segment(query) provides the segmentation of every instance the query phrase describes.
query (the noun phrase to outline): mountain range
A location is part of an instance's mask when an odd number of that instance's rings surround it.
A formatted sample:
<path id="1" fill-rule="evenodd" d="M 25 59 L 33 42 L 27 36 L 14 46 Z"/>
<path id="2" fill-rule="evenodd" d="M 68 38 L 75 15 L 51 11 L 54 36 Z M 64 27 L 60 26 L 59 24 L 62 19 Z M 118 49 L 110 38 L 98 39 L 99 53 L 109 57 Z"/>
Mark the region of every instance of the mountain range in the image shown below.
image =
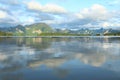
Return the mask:
<path id="1" fill-rule="evenodd" d="M 18 25 L 14 27 L 12 27 L 0 28 L 1 33 L 2 32 L 4 32 L 8 33 L 8 32 L 13 34 L 13 36 L 37 36 L 38 34 L 45 33 L 51 33 L 53 31 L 52 27 L 51 27 L 48 25 L 44 23 L 38 23 L 29 25 L 21 26 L 23 25 Z"/>
<path id="2" fill-rule="evenodd" d="M 101 28 L 97 29 L 83 28 L 79 29 L 79 28 L 74 29 L 60 28 L 53 28 L 49 25 L 44 23 L 37 23 L 29 25 L 21 26 L 23 25 L 19 25 L 12 27 L 8 27 L 4 28 L 6 27 L 1 27 L 0 30 L 0 32 L 6 33 L 10 33 L 14 36 L 40 36 L 40 34 L 45 33 L 49 33 L 47 34 L 52 33 L 58 33 L 73 34 L 83 34 L 98 35 L 113 34 L 120 34 L 120 30 L 111 29 L 107 29 Z"/>

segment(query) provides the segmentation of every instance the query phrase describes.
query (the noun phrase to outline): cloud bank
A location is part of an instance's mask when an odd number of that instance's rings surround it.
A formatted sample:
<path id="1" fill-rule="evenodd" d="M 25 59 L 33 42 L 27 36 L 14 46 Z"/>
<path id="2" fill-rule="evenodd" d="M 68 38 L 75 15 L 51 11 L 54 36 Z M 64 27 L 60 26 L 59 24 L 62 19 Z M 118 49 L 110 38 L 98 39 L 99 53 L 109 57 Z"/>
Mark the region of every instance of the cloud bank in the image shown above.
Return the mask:
<path id="1" fill-rule="evenodd" d="M 104 6 L 100 4 L 94 4 L 89 7 L 84 8 L 80 10 L 77 12 L 71 12 L 64 7 L 54 3 L 49 3 L 43 4 L 39 2 L 41 1 L 33 0 L 25 0 L 27 1 L 19 0 L 0 0 L 0 27 L 3 27 L 16 25 L 21 24 L 23 25 L 36 23 L 40 22 L 44 22 L 53 26 L 54 27 L 64 28 L 62 27 L 71 28 L 97 28 L 101 27 L 106 28 L 119 28 L 120 26 L 120 16 L 119 10 L 112 10 L 108 9 Z M 120 1 L 116 0 L 117 5 L 118 3 Z"/>
<path id="2" fill-rule="evenodd" d="M 62 7 L 55 4 L 50 4 L 50 3 L 45 5 L 41 5 L 40 3 L 33 1 L 28 2 L 26 3 L 27 7 L 27 9 L 29 9 L 35 11 L 45 12 L 50 13 L 66 13 L 67 11 Z"/>

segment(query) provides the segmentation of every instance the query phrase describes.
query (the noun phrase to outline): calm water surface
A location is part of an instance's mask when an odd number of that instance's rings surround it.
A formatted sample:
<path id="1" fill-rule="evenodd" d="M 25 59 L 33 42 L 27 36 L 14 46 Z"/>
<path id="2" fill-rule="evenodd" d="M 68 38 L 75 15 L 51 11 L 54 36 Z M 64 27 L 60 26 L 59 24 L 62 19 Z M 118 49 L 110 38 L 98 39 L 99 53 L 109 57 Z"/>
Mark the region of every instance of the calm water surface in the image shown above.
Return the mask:
<path id="1" fill-rule="evenodd" d="M 0 38 L 0 80 L 120 80 L 120 38 L 114 37 L 103 38 L 91 37 L 85 37 L 81 38 Z"/>

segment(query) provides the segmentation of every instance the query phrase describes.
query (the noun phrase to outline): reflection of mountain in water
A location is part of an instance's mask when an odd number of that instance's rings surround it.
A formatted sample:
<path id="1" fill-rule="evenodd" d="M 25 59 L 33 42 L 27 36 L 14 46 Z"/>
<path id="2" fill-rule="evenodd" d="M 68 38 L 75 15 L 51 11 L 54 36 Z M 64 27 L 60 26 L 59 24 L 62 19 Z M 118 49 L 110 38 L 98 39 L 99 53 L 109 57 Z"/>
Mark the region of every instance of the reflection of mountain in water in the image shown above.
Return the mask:
<path id="1" fill-rule="evenodd" d="M 120 67 L 119 69 L 120 64 L 117 62 L 120 61 L 120 47 L 119 40 L 106 38 L 71 38 L 39 38 L 6 38 L 2 40 L 0 40 L 0 71 L 12 71 L 21 69 L 27 66 L 27 67 L 31 68 L 35 68 L 40 66 L 45 65 L 50 68 L 58 69 L 58 67 L 63 66 L 61 65 L 70 60 L 74 60 L 75 59 L 79 60 L 85 64 L 88 64 L 97 67 L 102 67 L 108 69 L 110 69 L 116 71 L 120 71 Z M 114 64 L 118 63 L 117 64 L 117 65 Z M 111 62 L 112 61 L 114 62 Z"/>
<path id="2" fill-rule="evenodd" d="M 49 38 L 0 38 L 0 44 L 3 45 L 7 45 L 4 47 L 9 47 L 10 49 L 10 45 L 12 47 L 16 46 L 15 47 L 21 48 L 25 46 L 26 47 L 27 47 L 40 50 L 45 49 L 49 47 L 51 43 Z"/>

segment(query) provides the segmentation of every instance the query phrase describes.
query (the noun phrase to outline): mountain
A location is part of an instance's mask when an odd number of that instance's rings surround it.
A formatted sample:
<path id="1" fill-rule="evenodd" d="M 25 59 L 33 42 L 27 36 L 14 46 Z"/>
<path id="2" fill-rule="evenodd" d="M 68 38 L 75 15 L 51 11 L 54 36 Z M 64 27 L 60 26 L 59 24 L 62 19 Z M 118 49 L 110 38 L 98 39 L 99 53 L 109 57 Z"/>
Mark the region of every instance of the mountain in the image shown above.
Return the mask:
<path id="1" fill-rule="evenodd" d="M 110 35 L 108 34 L 113 35 L 120 34 L 120 30 L 110 29 L 106 29 L 102 28 L 96 29 L 85 28 L 77 29 L 73 28 L 75 29 L 71 29 L 63 28 L 64 29 L 57 28 L 56 30 L 55 28 L 55 32 L 64 33 L 77 34 L 89 34 L 94 36 L 97 35 Z"/>
<path id="2" fill-rule="evenodd" d="M 50 26 L 44 23 L 35 23 L 37 24 L 27 25 L 23 27 L 21 26 L 22 27 L 17 26 L 16 29 L 15 33 L 14 34 L 14 35 L 23 36 L 36 36 L 41 34 L 42 33 L 51 33 L 53 30 Z"/>
<path id="3" fill-rule="evenodd" d="M 59 35 L 67 34 L 65 35 L 74 34 L 93 35 L 93 36 L 100 35 L 120 35 L 120 30 L 111 29 L 97 28 L 99 29 L 84 28 L 70 28 L 72 29 L 64 28 L 54 28 L 54 29 L 50 26 L 44 23 L 37 23 L 29 25 L 21 26 L 23 25 L 18 25 L 14 27 L 0 28 L 0 31 L 3 36 L 3 33 L 7 35 L 7 34 L 11 35 L 11 32 L 13 36 L 39 36 L 44 34 L 45 35 L 49 36 L 50 34 L 53 35 L 55 34 L 56 35 L 60 34 Z"/>
<path id="4" fill-rule="evenodd" d="M 5 32 L 9 32 L 13 33 L 14 36 L 36 36 L 41 34 L 42 33 L 49 33 L 53 32 L 52 26 L 51 28 L 49 25 L 48 25 L 44 23 L 38 23 L 30 25 L 21 26 L 23 25 L 18 25 L 14 27 L 0 28 L 0 31 Z"/>

